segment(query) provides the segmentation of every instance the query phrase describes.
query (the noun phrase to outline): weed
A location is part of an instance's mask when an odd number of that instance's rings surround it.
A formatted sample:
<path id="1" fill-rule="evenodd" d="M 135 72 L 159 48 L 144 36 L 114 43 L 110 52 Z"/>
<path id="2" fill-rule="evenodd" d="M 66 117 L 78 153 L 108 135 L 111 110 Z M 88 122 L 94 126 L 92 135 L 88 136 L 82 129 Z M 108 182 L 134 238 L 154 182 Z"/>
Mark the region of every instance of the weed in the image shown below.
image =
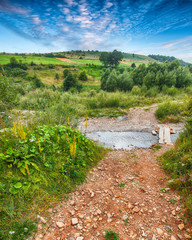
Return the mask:
<path id="1" fill-rule="evenodd" d="M 124 219 L 126 220 L 123 220 L 124 222 L 125 227 L 129 222 L 129 218 Z"/>
<path id="2" fill-rule="evenodd" d="M 174 205 L 175 203 L 175 199 L 171 198 L 170 197 L 169 202 Z"/>
<path id="3" fill-rule="evenodd" d="M 157 144 L 155 144 L 152 149 L 154 152 L 155 152 L 161 149 L 163 147 L 161 145 Z"/>
<path id="4" fill-rule="evenodd" d="M 115 230 L 110 229 L 109 230 L 105 230 L 104 234 L 103 235 L 105 240 L 115 240 L 119 239 L 119 234 L 114 231 Z"/>
<path id="5" fill-rule="evenodd" d="M 126 184 L 127 183 L 123 183 L 123 182 L 118 185 L 120 187 L 124 187 Z"/>

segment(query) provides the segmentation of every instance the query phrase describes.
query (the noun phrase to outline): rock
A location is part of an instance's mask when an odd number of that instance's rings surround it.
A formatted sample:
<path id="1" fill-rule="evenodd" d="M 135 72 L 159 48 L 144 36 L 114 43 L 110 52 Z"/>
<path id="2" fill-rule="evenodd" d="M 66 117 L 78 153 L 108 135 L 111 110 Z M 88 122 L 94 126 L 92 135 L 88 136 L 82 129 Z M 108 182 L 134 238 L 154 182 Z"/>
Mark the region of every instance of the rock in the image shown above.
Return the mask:
<path id="1" fill-rule="evenodd" d="M 184 234 L 184 237 L 187 239 L 191 239 L 192 237 L 190 235 L 186 234 Z"/>
<path id="2" fill-rule="evenodd" d="M 75 201 L 72 200 L 70 203 L 71 206 L 74 206 L 75 205 Z"/>
<path id="3" fill-rule="evenodd" d="M 182 230 L 184 229 L 184 224 L 179 224 L 178 227 L 181 231 Z"/>
<path id="4" fill-rule="evenodd" d="M 96 212 L 98 212 L 96 213 L 100 215 L 102 213 L 100 209 L 99 208 Z"/>
<path id="5" fill-rule="evenodd" d="M 163 233 L 163 231 L 159 228 L 156 229 L 156 230 L 159 235 L 162 235 Z"/>
<path id="6" fill-rule="evenodd" d="M 126 116 L 120 116 L 116 118 L 120 121 L 124 121 L 130 119 Z"/>
<path id="7" fill-rule="evenodd" d="M 177 237 L 182 240 L 184 238 L 179 234 L 177 234 Z"/>
<path id="8" fill-rule="evenodd" d="M 69 211 L 72 216 L 75 215 L 75 211 L 73 210 L 69 210 Z"/>
<path id="9" fill-rule="evenodd" d="M 46 223 L 48 222 L 46 221 L 45 218 L 42 217 L 38 215 L 37 214 L 37 218 L 39 218 L 41 222 L 45 224 Z"/>
<path id="10" fill-rule="evenodd" d="M 95 192 L 91 192 L 91 198 L 93 198 L 95 194 L 93 193 Z"/>
<path id="11" fill-rule="evenodd" d="M 44 237 L 43 234 L 41 234 L 37 236 L 37 238 L 42 239 Z"/>
<path id="12" fill-rule="evenodd" d="M 171 240 L 177 240 L 175 236 L 172 235 L 171 238 Z"/>
<path id="13" fill-rule="evenodd" d="M 83 240 L 85 238 L 83 237 L 77 237 L 76 240 Z"/>
<path id="14" fill-rule="evenodd" d="M 153 234 L 152 240 L 156 240 L 156 236 L 154 235 Z"/>
<path id="15" fill-rule="evenodd" d="M 157 132 L 154 130 L 152 130 L 152 135 L 157 135 Z"/>
<path id="16" fill-rule="evenodd" d="M 64 223 L 62 222 L 56 222 L 57 227 L 62 228 L 64 227 Z"/>
<path id="17" fill-rule="evenodd" d="M 174 209 L 172 212 L 173 217 L 174 216 L 176 216 L 176 211 Z"/>
<path id="18" fill-rule="evenodd" d="M 73 226 L 74 225 L 77 225 L 78 223 L 78 219 L 76 218 L 72 218 L 71 222 Z"/>
<path id="19" fill-rule="evenodd" d="M 134 207 L 131 203 L 128 203 L 128 208 L 131 209 Z"/>
<path id="20" fill-rule="evenodd" d="M 133 212 L 138 213 L 140 210 L 137 206 L 133 208 Z"/>
<path id="21" fill-rule="evenodd" d="M 129 219 L 128 218 L 128 216 L 127 215 L 123 215 L 122 219 L 125 220 Z"/>

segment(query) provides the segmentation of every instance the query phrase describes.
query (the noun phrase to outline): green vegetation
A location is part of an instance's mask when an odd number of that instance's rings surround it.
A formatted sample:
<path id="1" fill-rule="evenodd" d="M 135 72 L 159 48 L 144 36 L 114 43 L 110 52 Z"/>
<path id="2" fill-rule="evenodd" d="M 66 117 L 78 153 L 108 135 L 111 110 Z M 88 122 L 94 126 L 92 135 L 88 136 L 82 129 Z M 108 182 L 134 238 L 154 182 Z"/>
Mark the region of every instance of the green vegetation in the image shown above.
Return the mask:
<path id="1" fill-rule="evenodd" d="M 155 60 L 160 61 L 158 62 L 163 62 L 168 61 L 166 62 L 171 62 L 178 59 L 176 59 L 176 58 L 172 56 L 173 57 L 168 56 L 158 55 L 148 55 L 148 57 L 153 58 Z M 190 64 L 183 61 L 184 60 L 179 60 L 179 61 L 182 67 L 183 66 L 187 66 Z"/>
<path id="2" fill-rule="evenodd" d="M 115 240 L 119 239 L 119 234 L 115 232 L 116 231 L 109 229 L 111 230 L 105 230 L 104 234 L 103 235 L 105 240 Z"/>
<path id="3" fill-rule="evenodd" d="M 175 121 L 182 120 L 191 114 L 189 106 L 186 111 L 185 95 L 192 96 L 191 77 L 191 67 L 181 67 L 177 61 L 162 64 L 152 63 L 148 65 L 144 64 L 138 65 L 138 61 L 148 62 L 153 60 L 137 55 L 131 54 L 130 59 L 122 60 L 129 62 L 132 67 L 124 64 L 111 63 L 112 68 L 105 68 L 99 60 L 100 55 L 98 51 L 73 51 L 60 53 L 19 55 L 0 55 L 1 66 L 0 71 L 0 197 L 0 239 L 25 239 L 36 229 L 36 215 L 41 211 L 45 212 L 50 202 L 54 203 L 64 198 L 68 192 L 75 189 L 75 185 L 83 181 L 89 168 L 96 164 L 106 151 L 102 148 L 97 146 L 75 129 L 79 117 L 100 117 L 104 116 L 115 117 L 126 114 L 130 107 L 144 106 L 156 103 L 161 103 L 156 112 L 157 117 L 163 121 Z M 171 153 L 164 161 L 174 161 L 184 163 L 189 175 L 189 165 L 191 140 L 190 119 L 188 119 L 187 130 L 181 136 L 172 158 Z M 118 235 L 113 230 L 105 231 L 105 239 L 118 239 Z M 182 169 L 181 175 L 186 177 L 184 184 L 187 194 L 190 189 L 188 185 L 189 181 Z M 55 57 L 72 59 L 66 63 L 56 59 Z M 188 197 L 185 205 L 190 209 L 192 200 Z M 168 165 L 164 166 L 170 166 L 167 171 L 174 173 L 177 167 L 172 170 L 173 164 Z M 121 183 L 118 187 L 124 187 L 126 183 Z M 159 149 L 158 144 L 153 150 L 155 151 Z M 174 180 L 177 184 L 177 179 L 174 174 Z M 130 56 L 123 53 L 124 58 Z"/>
<path id="4" fill-rule="evenodd" d="M 160 105 L 159 105 L 155 113 L 157 118 L 162 121 L 179 122 L 180 118 L 181 120 L 182 112 L 184 116 L 184 105 L 183 103 L 173 102 L 167 102 Z"/>
<path id="5" fill-rule="evenodd" d="M 184 132 L 180 133 L 180 136 L 175 145 L 175 147 L 165 153 L 161 158 L 161 164 L 163 168 L 170 175 L 171 179 L 168 183 L 170 187 L 171 187 L 178 190 L 183 197 L 183 200 L 185 204 L 188 216 L 192 218 L 192 154 L 191 156 L 192 148 L 192 98 L 190 98 L 187 104 L 186 114 L 188 115 L 188 118 L 186 122 L 186 128 Z"/>
<path id="6" fill-rule="evenodd" d="M 62 125 L 58 126 L 54 125 L 50 126 L 46 125 L 39 126 L 32 129 L 25 128 L 20 120 L 18 123 L 13 122 L 13 127 L 1 132 L 0 139 L 0 191 L 1 199 L 0 206 L 1 216 L 0 225 L 2 230 L 0 234 L 0 239 L 22 239 L 13 235 L 10 236 L 9 231 L 17 232 L 13 225 L 17 222 L 29 221 L 29 219 L 35 219 L 35 213 L 38 209 L 37 205 L 44 206 L 45 208 L 49 206 L 49 201 L 56 201 L 63 197 L 67 193 L 74 189 L 75 185 L 81 183 L 85 179 L 87 170 L 96 164 L 103 155 L 104 151 L 103 148 L 97 146 L 91 141 L 77 131 Z M 34 213 L 30 213 L 30 209 L 33 204 L 35 209 Z M 26 216 L 22 215 L 24 211 Z"/>
<path id="7" fill-rule="evenodd" d="M 117 67 L 119 65 L 119 61 L 121 61 L 123 57 L 122 53 L 116 50 L 115 49 L 112 53 L 104 52 L 102 52 L 99 58 L 99 60 L 103 63 L 106 68 L 108 65 L 112 67 L 112 66 Z"/>

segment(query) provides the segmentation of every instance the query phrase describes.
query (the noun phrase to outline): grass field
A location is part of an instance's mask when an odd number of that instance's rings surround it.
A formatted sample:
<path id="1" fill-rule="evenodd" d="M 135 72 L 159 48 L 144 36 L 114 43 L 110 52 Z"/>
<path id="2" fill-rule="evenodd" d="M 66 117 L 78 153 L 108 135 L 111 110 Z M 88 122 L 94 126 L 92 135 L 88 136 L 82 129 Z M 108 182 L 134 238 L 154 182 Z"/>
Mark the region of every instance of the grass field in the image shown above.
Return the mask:
<path id="1" fill-rule="evenodd" d="M 24 63 L 31 64 L 29 63 L 34 62 L 36 64 L 46 64 L 63 65 L 72 65 L 72 63 L 63 62 L 54 58 L 43 57 L 31 56 L 26 56 L 22 57 L 24 56 L 7 55 L 0 55 L 0 64 L 5 65 L 3 64 L 8 64 L 10 62 L 10 58 L 13 57 L 14 57 L 18 60 L 16 61 L 22 61 L 22 63 Z"/>

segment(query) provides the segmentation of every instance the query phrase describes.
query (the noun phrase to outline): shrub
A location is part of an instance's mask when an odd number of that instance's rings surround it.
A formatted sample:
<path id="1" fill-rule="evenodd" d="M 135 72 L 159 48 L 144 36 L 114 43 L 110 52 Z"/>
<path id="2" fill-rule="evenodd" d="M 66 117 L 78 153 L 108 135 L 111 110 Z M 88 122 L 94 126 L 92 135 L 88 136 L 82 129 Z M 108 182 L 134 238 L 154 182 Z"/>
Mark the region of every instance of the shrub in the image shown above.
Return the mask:
<path id="1" fill-rule="evenodd" d="M 78 84 L 77 80 L 76 79 L 72 74 L 70 71 L 66 77 L 63 82 L 63 91 L 67 91 L 71 88 L 77 88 Z"/>
<path id="2" fill-rule="evenodd" d="M 79 76 L 79 80 L 83 81 L 87 81 L 88 79 L 88 78 L 85 71 L 82 71 Z"/>
<path id="3" fill-rule="evenodd" d="M 119 234 L 115 232 L 116 231 L 109 229 L 111 230 L 105 230 L 104 234 L 103 235 L 105 240 L 115 240 L 119 239 Z"/>
<path id="4" fill-rule="evenodd" d="M 173 103 L 167 102 L 168 103 L 164 103 L 158 106 L 158 108 L 155 113 L 156 117 L 161 120 L 162 120 L 166 119 L 164 118 L 170 115 L 174 115 L 175 116 L 179 113 L 180 113 L 182 109 L 182 105 L 177 103 Z"/>

